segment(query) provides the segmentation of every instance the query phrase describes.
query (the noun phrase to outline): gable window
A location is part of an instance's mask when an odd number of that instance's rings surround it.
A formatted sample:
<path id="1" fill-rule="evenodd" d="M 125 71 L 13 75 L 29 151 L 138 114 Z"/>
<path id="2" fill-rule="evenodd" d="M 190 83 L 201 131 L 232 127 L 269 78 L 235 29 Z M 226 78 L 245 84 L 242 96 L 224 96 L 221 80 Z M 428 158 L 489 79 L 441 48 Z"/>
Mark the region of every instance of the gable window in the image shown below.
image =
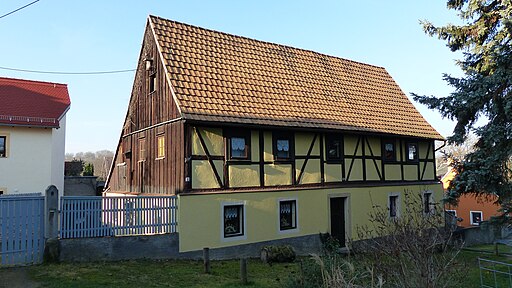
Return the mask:
<path id="1" fill-rule="evenodd" d="M 483 214 L 482 211 L 470 211 L 470 224 L 473 225 L 480 225 L 480 222 L 481 224 L 483 218 Z"/>
<path id="2" fill-rule="evenodd" d="M 223 230 L 225 238 L 230 237 L 240 236 L 244 235 L 244 228 L 243 209 L 244 209 L 243 205 L 224 205 L 223 208 L 223 217 L 224 223 Z"/>
<path id="3" fill-rule="evenodd" d="M 288 230 L 297 228 L 297 215 L 296 200 L 285 200 L 279 202 L 279 216 L 280 230 Z"/>
<path id="4" fill-rule="evenodd" d="M 327 136 L 326 137 L 326 156 L 327 160 L 341 160 L 342 156 L 342 141 L 341 137 L 333 135 L 329 135 Z"/>
<path id="5" fill-rule="evenodd" d="M 6 136 L 0 136 L 0 157 L 5 158 L 3 157 L 7 157 L 7 145 Z"/>
<path id="6" fill-rule="evenodd" d="M 388 141 L 383 141 L 383 160 L 389 162 L 396 161 L 396 149 L 395 142 L 390 140 L 386 140 Z"/>
<path id="7" fill-rule="evenodd" d="M 157 146 L 158 144 L 157 158 L 164 158 L 165 156 L 165 136 L 162 135 L 157 137 Z"/>
<path id="8" fill-rule="evenodd" d="M 398 216 L 399 195 L 390 195 L 388 200 L 389 202 L 389 216 L 390 218 L 394 218 Z"/>
<path id="9" fill-rule="evenodd" d="M 274 133 L 273 138 L 273 147 L 274 151 L 273 152 L 275 160 L 290 160 L 292 156 L 292 147 L 293 143 L 292 141 L 292 137 L 290 134 L 280 133 L 276 132 L 278 133 Z"/>
<path id="10" fill-rule="evenodd" d="M 146 147 L 145 149 L 146 143 L 146 139 L 144 138 L 140 139 L 139 140 L 139 159 L 140 161 L 144 161 L 146 158 Z"/>
<path id="11" fill-rule="evenodd" d="M 408 143 L 407 146 L 407 160 L 410 161 L 417 161 L 418 159 L 418 147 L 417 143 Z"/>
<path id="12" fill-rule="evenodd" d="M 156 89 L 156 72 L 151 74 L 150 73 L 149 80 L 149 92 L 151 93 L 155 91 Z"/>

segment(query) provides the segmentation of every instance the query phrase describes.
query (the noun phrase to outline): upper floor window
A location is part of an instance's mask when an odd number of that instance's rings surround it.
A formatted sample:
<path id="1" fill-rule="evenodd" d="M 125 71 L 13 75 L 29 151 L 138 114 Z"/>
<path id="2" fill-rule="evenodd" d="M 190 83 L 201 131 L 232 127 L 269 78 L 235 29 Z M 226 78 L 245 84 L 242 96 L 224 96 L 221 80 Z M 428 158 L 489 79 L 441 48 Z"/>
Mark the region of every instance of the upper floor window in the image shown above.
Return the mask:
<path id="1" fill-rule="evenodd" d="M 334 135 L 327 135 L 326 138 L 326 156 L 327 160 L 341 160 L 342 156 L 342 138 L 338 136 Z"/>
<path id="2" fill-rule="evenodd" d="M 418 159 L 418 144 L 416 143 L 408 143 L 407 146 L 407 160 L 410 161 L 417 161 Z"/>
<path id="3" fill-rule="evenodd" d="M 470 211 L 470 224 L 473 225 L 480 225 L 480 224 L 482 220 L 483 215 L 482 211 Z"/>
<path id="4" fill-rule="evenodd" d="M 7 145 L 6 136 L 0 136 L 0 157 L 7 157 Z"/>
<path id="5" fill-rule="evenodd" d="M 292 147 L 293 143 L 291 134 L 284 133 L 280 133 L 276 132 L 273 136 L 273 152 L 275 160 L 290 160 L 292 157 Z"/>
<path id="6" fill-rule="evenodd" d="M 163 135 L 161 135 L 157 137 L 157 146 L 158 144 L 157 158 L 164 158 L 165 156 L 165 136 Z"/>
<path id="7" fill-rule="evenodd" d="M 250 131 L 246 130 L 236 130 L 238 129 L 232 130 L 233 129 L 226 131 L 229 155 L 230 159 L 250 159 Z"/>
<path id="8" fill-rule="evenodd" d="M 146 159 L 146 140 L 145 138 L 141 138 L 140 140 L 139 138 L 139 160 L 142 161 Z"/>
<path id="9" fill-rule="evenodd" d="M 396 149 L 395 142 L 390 140 L 384 140 L 383 143 L 383 160 L 386 161 L 396 161 Z"/>
<path id="10" fill-rule="evenodd" d="M 155 91 L 156 89 L 156 72 L 151 74 L 150 73 L 149 80 L 149 91 L 150 93 Z"/>

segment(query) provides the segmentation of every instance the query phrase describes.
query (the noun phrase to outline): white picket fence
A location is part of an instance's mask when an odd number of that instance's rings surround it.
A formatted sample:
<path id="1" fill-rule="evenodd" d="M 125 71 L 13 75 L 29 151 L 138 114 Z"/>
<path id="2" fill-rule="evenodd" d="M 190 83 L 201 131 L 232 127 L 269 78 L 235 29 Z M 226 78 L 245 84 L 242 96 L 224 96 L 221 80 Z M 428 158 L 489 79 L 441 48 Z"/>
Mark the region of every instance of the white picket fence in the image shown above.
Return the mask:
<path id="1" fill-rule="evenodd" d="M 115 236 L 144 235 L 170 233 L 175 233 L 177 225 L 177 200 L 176 196 L 145 196 L 123 197 L 100 197 L 65 196 L 61 198 L 60 219 L 60 238 L 64 239 Z"/>

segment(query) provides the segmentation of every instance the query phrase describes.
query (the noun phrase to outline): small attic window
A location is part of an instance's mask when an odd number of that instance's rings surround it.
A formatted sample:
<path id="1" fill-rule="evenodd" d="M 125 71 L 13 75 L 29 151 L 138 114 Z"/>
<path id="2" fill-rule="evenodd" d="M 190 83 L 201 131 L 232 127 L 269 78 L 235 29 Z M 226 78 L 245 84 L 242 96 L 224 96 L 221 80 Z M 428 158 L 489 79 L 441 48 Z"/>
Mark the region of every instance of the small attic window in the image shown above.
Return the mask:
<path id="1" fill-rule="evenodd" d="M 149 93 L 151 93 L 155 91 L 156 89 L 156 72 L 155 72 L 151 74 L 150 73 L 149 80 Z"/>

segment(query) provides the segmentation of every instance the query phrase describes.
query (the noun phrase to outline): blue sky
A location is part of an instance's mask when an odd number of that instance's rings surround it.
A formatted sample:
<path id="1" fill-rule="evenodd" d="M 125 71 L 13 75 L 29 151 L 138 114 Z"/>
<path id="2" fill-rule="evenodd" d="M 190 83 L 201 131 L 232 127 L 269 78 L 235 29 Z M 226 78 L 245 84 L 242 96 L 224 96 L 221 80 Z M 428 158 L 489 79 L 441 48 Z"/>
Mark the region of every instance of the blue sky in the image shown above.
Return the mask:
<path id="1" fill-rule="evenodd" d="M 149 14 L 219 31 L 310 50 L 352 60 L 385 67 L 406 94 L 414 93 L 441 96 L 447 96 L 452 90 L 442 79 L 442 72 L 457 76 L 461 73 L 453 61 L 461 56 L 450 52 L 443 42 L 425 35 L 418 22 L 426 18 L 438 26 L 459 21 L 455 13 L 446 9 L 446 1 L 414 1 L 406 0 L 384 1 L 266 1 L 188 1 L 154 0 L 149 1 L 121 0 L 98 1 L 90 0 L 42 0 L 26 8 L 0 19 L 0 34 L 2 38 L 0 49 L 0 67 L 49 71 L 82 72 L 134 69 L 139 56 L 144 28 Z M 18 72 L 0 69 L 0 76 L 56 82 L 68 84 L 72 105 L 67 118 L 66 152 L 96 151 L 105 149 L 114 150 L 117 144 L 132 88 L 134 72 L 97 75 L 61 75 Z M 450 135 L 454 125 L 451 121 L 441 118 L 438 113 L 414 103 L 424 117 L 444 136 Z M 10 0 L 0 3 L 0 16 L 33 1 L 31 0 Z"/>

